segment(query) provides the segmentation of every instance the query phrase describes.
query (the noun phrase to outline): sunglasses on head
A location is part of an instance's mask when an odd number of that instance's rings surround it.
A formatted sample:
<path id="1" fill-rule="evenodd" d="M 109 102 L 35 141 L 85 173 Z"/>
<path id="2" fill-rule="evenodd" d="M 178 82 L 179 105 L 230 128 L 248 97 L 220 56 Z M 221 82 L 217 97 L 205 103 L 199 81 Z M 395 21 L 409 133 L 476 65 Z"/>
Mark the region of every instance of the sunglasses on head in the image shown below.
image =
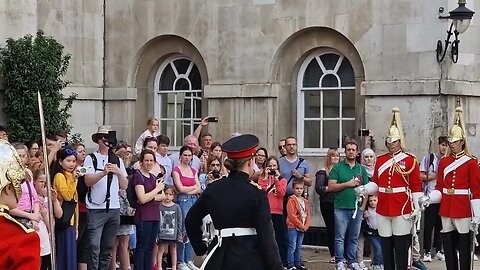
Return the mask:
<path id="1" fill-rule="evenodd" d="M 69 148 L 66 148 L 65 151 L 67 155 L 72 155 L 77 156 L 77 151 L 73 150 Z"/>

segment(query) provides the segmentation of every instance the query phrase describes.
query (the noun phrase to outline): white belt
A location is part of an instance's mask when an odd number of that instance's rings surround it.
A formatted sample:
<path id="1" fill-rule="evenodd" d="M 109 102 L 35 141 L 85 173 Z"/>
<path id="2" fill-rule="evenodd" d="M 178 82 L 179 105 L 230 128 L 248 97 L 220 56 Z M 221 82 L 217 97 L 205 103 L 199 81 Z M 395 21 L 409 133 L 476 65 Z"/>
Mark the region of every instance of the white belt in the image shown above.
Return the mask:
<path id="1" fill-rule="evenodd" d="M 398 193 L 405 192 L 407 191 L 406 187 L 402 187 L 390 188 L 379 187 L 379 192 L 384 193 Z"/>
<path id="2" fill-rule="evenodd" d="M 202 264 L 200 268 L 200 270 L 204 270 L 209 260 L 214 253 L 216 249 L 222 245 L 222 238 L 225 237 L 242 236 L 246 236 L 257 235 L 257 232 L 255 228 L 227 228 L 219 230 L 215 230 L 214 234 L 218 239 L 217 243 L 210 252 L 205 259 Z"/>
<path id="3" fill-rule="evenodd" d="M 447 189 L 448 188 L 443 188 L 443 193 L 449 195 L 468 195 L 470 194 L 469 189 L 457 189 L 453 188 Z"/>

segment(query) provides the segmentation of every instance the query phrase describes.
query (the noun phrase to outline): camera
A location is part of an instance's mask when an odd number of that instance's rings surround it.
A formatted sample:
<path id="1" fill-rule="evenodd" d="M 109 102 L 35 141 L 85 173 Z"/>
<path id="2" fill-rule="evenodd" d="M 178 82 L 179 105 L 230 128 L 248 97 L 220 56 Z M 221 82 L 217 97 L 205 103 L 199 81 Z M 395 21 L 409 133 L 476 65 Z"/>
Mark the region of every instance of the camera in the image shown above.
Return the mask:
<path id="1" fill-rule="evenodd" d="M 159 173 L 158 174 L 156 178 L 158 179 L 163 177 L 165 175 L 161 172 Z"/>
<path id="2" fill-rule="evenodd" d="M 116 131 L 109 131 L 108 134 L 108 140 L 107 142 L 110 149 L 115 149 L 117 145 Z"/>
<path id="3" fill-rule="evenodd" d="M 271 168 L 268 172 L 268 175 L 271 176 L 275 176 L 276 175 L 276 171 L 272 169 Z"/>
<path id="4" fill-rule="evenodd" d="M 89 168 L 87 167 L 83 167 L 83 166 L 79 168 L 79 172 L 80 176 L 84 176 L 88 171 Z"/>
<path id="5" fill-rule="evenodd" d="M 368 129 L 359 129 L 358 132 L 358 136 L 362 137 L 369 136 L 370 132 L 370 130 Z"/>
<path id="6" fill-rule="evenodd" d="M 218 122 L 218 117 L 208 117 L 207 121 L 208 119 L 208 122 Z"/>
<path id="7" fill-rule="evenodd" d="M 216 179 L 220 178 L 220 172 L 218 171 L 212 171 L 212 175 L 214 179 Z"/>

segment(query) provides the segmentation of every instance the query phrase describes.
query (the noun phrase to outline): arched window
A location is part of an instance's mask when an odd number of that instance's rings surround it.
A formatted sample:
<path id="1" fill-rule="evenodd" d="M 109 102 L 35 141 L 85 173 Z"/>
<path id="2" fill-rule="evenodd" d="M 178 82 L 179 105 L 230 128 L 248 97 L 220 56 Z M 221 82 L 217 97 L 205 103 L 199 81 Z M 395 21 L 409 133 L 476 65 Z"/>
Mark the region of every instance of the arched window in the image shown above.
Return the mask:
<path id="1" fill-rule="evenodd" d="M 188 58 L 181 56 L 175 56 L 167 59 L 163 62 L 156 74 L 154 89 L 155 89 L 154 100 L 154 112 L 160 123 L 160 133 L 166 135 L 170 138 L 171 142 L 170 146 L 174 149 L 183 146 L 183 138 L 187 135 L 192 134 L 201 119 L 202 83 L 200 73 L 196 64 Z"/>
<path id="2" fill-rule="evenodd" d="M 300 67 L 297 83 L 297 120 L 299 149 L 308 152 L 320 152 L 331 147 L 336 147 L 341 148 L 344 135 L 353 137 L 355 125 L 355 82 L 353 69 L 348 59 L 336 51 L 323 49 L 315 51 L 308 56 Z"/>

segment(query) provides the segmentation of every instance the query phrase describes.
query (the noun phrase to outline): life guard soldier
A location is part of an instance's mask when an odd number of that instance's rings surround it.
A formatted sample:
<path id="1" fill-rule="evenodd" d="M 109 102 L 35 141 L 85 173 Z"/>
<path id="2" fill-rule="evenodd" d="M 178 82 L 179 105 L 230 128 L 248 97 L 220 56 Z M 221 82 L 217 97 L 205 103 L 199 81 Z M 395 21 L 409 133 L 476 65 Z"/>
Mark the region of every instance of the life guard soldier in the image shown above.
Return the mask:
<path id="1" fill-rule="evenodd" d="M 427 196 L 420 197 L 420 205 L 425 207 L 432 203 L 436 203 L 440 202 L 440 207 L 439 214 L 442 220 L 442 228 L 441 232 L 445 255 L 445 262 L 447 270 L 455 270 L 460 268 L 460 270 L 469 270 L 471 266 L 473 254 L 472 245 L 472 237 L 469 231 L 477 232 L 480 221 L 480 173 L 477 159 L 468 153 L 466 141 L 465 129 L 462 117 L 463 112 L 462 108 L 456 108 L 454 123 L 448 134 L 449 149 L 444 157 L 440 160 L 438 168 L 436 189 Z M 457 256 L 457 249 L 459 252 L 459 259 Z"/>
<path id="2" fill-rule="evenodd" d="M 185 221 L 187 234 L 197 255 L 204 255 L 207 251 L 207 246 L 202 240 L 202 219 L 210 213 L 215 229 L 216 240 L 212 242 L 213 247 L 202 265 L 201 269 L 250 270 L 270 269 L 275 270 L 283 269 L 271 222 L 269 204 L 265 191 L 255 184 L 249 181 L 249 176 L 253 174 L 254 157 L 259 141 L 255 135 L 246 134 L 231 138 L 221 146 L 229 158 L 225 161 L 225 165 L 230 171 L 229 175 L 210 184 L 187 214 Z"/>
<path id="3" fill-rule="evenodd" d="M 374 174 L 369 184 L 356 188 L 357 194 L 374 194 L 378 192 L 378 203 L 377 207 L 378 221 L 378 229 L 381 241 L 384 268 L 391 270 L 402 270 L 407 269 L 409 264 L 408 259 L 409 248 L 412 242 L 412 226 L 414 226 L 412 218 L 419 215 L 420 211 L 418 204 L 418 200 L 422 195 L 421 181 L 419 167 L 417 160 L 411 153 L 404 152 L 405 144 L 399 109 L 394 107 L 392 110 L 393 115 L 391 123 L 386 136 L 386 146 L 389 152 L 377 157 L 377 161 L 375 165 Z"/>
<path id="4" fill-rule="evenodd" d="M 26 227 L 9 215 L 9 210 L 17 207 L 18 200 L 22 193 L 20 185 L 26 179 L 26 173 L 14 148 L 6 140 L 0 140 L 0 269 L 24 269 L 31 270 L 40 268 L 40 240 L 38 234 L 32 229 Z"/>

